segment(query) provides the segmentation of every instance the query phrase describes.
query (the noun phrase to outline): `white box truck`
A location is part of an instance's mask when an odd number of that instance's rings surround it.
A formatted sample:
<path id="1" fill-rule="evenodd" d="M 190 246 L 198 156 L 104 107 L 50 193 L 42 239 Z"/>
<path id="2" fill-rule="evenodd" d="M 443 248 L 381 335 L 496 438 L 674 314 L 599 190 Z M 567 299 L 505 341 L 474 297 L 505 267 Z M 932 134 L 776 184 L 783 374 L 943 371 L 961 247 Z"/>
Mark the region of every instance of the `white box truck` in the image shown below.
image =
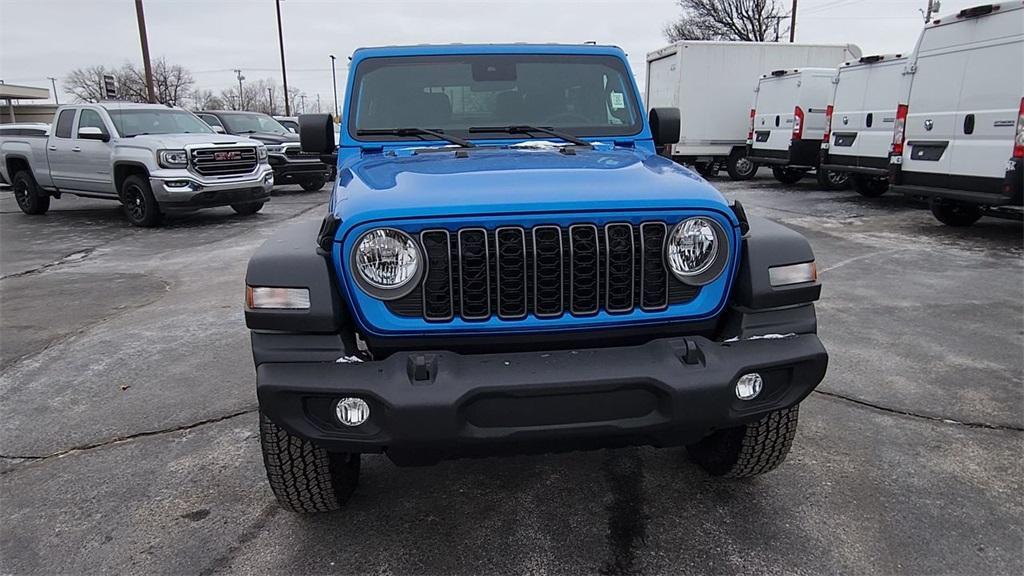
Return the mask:
<path id="1" fill-rule="evenodd" d="M 825 45 L 747 42 L 681 41 L 647 54 L 647 72 L 646 107 L 678 107 L 681 117 L 680 140 L 666 152 L 679 162 L 695 166 L 703 175 L 713 175 L 723 165 L 734 180 L 752 178 L 757 167 L 745 159 L 750 106 L 759 76 L 772 70 L 806 67 L 835 67 L 845 61 L 861 58 L 861 50 L 855 45 Z"/>
<path id="2" fill-rule="evenodd" d="M 891 160 L 891 182 L 894 190 L 912 196 L 929 198 L 934 217 L 950 226 L 970 226 L 984 214 L 1021 217 L 1024 162 L 1024 2 L 1016 0 L 973 7 L 933 20 L 923 30 L 908 66 L 909 86 L 898 107 Z"/>
<path id="3" fill-rule="evenodd" d="M 889 187 L 889 155 L 898 102 L 909 77 L 904 73 L 909 59 L 899 54 L 867 56 L 855 61 L 849 61 L 839 67 L 835 82 L 833 100 L 826 113 L 826 133 L 822 141 L 820 169 L 848 174 L 854 189 L 863 196 L 872 197 L 883 195 Z"/>

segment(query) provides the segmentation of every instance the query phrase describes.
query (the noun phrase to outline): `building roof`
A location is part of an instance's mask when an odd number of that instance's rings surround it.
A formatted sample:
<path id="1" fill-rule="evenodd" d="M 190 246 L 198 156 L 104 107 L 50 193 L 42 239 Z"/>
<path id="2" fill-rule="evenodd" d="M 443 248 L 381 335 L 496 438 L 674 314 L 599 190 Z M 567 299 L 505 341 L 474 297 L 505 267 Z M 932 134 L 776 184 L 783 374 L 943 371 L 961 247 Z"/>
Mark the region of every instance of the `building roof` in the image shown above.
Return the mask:
<path id="1" fill-rule="evenodd" d="M 10 84 L 4 84 L 0 83 L 0 99 L 50 99 L 50 90 L 47 88 L 40 88 Z"/>

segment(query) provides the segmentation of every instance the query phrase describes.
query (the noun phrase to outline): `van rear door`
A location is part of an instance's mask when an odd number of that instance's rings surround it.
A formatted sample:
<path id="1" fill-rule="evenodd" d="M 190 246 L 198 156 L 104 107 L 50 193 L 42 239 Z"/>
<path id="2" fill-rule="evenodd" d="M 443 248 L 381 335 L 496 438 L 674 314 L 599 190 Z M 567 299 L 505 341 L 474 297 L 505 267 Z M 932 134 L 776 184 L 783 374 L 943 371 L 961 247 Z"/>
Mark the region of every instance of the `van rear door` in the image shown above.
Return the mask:
<path id="1" fill-rule="evenodd" d="M 841 153 L 857 156 L 859 165 L 880 168 L 885 168 L 888 164 L 888 156 L 892 138 L 897 106 L 904 77 L 903 72 L 906 65 L 906 59 L 901 58 L 861 66 L 851 73 L 856 74 L 858 86 L 862 89 L 862 100 L 857 110 L 849 113 L 848 127 L 856 134 L 849 149 Z M 847 131 L 845 110 L 841 118 L 833 120 L 833 130 Z"/>
<path id="2" fill-rule="evenodd" d="M 788 152 L 791 144 L 794 119 L 794 112 L 799 96 L 799 74 L 789 74 L 784 76 L 769 76 L 761 79 L 759 84 L 755 102 L 754 134 L 752 150 L 767 150 Z"/>

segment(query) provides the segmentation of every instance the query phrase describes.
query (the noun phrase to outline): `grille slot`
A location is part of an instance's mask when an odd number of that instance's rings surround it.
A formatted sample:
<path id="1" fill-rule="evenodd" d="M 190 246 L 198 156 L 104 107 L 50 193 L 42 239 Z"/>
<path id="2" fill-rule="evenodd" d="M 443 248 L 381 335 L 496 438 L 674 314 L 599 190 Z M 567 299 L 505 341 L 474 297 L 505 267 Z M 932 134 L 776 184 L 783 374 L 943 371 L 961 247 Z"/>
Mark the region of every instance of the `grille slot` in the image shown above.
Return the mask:
<path id="1" fill-rule="evenodd" d="M 192 165 L 195 172 L 205 176 L 219 176 L 245 174 L 252 172 L 258 164 L 256 149 L 252 147 L 227 147 L 223 148 L 202 148 L 192 150 Z"/>
<path id="2" fill-rule="evenodd" d="M 572 225 L 569 230 L 570 242 L 570 301 L 571 311 L 576 314 L 593 314 L 598 312 L 600 305 L 600 250 L 598 242 L 598 228 L 594 225 Z"/>
<path id="3" fill-rule="evenodd" d="M 525 233 L 523 229 L 518 227 L 504 227 L 496 229 L 496 285 L 498 316 L 509 319 L 526 317 L 527 312 L 527 267 Z"/>
<path id="4" fill-rule="evenodd" d="M 661 222 L 647 222 L 640 225 L 641 253 L 641 284 L 640 305 L 643 310 L 659 310 L 668 307 L 668 274 L 663 259 L 663 248 L 667 233 L 666 223 Z"/>
<path id="5" fill-rule="evenodd" d="M 605 225 L 606 285 L 606 296 L 605 309 L 610 312 L 627 312 L 633 309 L 634 302 L 633 294 L 634 288 L 634 242 L 632 226 L 626 223 Z"/>
<path id="6" fill-rule="evenodd" d="M 458 230 L 458 243 L 461 316 L 466 319 L 485 319 L 490 316 L 491 305 L 490 300 L 490 277 L 488 232 L 482 228 L 469 228 Z"/>
<path id="7" fill-rule="evenodd" d="M 534 313 L 539 317 L 548 317 L 560 315 L 564 308 L 563 291 L 562 234 L 560 228 L 556 226 L 538 226 L 533 228 L 534 268 Z"/>
<path id="8" fill-rule="evenodd" d="M 422 292 L 423 316 L 429 320 L 448 320 L 452 318 L 454 307 L 452 277 L 450 262 L 450 233 L 446 230 L 428 230 L 421 233 L 420 238 L 424 251 L 427 264 L 427 271 L 424 278 Z"/>

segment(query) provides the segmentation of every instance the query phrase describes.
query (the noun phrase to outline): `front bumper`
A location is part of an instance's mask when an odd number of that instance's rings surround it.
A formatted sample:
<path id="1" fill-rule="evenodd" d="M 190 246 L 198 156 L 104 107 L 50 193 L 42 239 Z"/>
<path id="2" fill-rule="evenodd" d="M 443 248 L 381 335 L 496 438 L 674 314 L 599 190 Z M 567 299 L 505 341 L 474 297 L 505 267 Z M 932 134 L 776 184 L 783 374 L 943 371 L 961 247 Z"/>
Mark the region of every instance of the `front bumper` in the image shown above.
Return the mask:
<path id="1" fill-rule="evenodd" d="M 276 184 L 285 184 L 299 183 L 319 178 L 327 179 L 329 172 L 328 166 L 317 159 L 294 159 L 281 154 L 269 154 L 268 160 L 273 170 Z"/>
<path id="2" fill-rule="evenodd" d="M 253 173 L 237 176 L 218 178 L 204 178 L 186 170 L 162 170 L 151 174 L 150 183 L 155 198 L 164 210 L 187 210 L 252 202 L 261 202 L 269 200 L 274 184 L 274 176 L 271 167 L 265 163 L 260 165 Z"/>
<path id="3" fill-rule="evenodd" d="M 718 343 L 702 337 L 666 338 L 638 346 L 557 351 L 462 355 L 445 351 L 395 353 L 383 361 L 339 363 L 264 363 L 257 367 L 257 389 L 261 410 L 277 424 L 334 452 L 384 452 L 399 465 L 426 464 L 453 457 L 630 445 L 675 445 L 693 442 L 718 429 L 737 426 L 802 401 L 824 377 L 828 355 L 814 333 L 780 338 Z M 349 396 L 361 397 L 371 406 L 370 420 L 356 427 L 345 427 L 332 418 L 337 399 Z M 740 401 L 733 390 L 738 377 L 754 370 L 764 376 L 764 390 L 752 401 Z"/>

